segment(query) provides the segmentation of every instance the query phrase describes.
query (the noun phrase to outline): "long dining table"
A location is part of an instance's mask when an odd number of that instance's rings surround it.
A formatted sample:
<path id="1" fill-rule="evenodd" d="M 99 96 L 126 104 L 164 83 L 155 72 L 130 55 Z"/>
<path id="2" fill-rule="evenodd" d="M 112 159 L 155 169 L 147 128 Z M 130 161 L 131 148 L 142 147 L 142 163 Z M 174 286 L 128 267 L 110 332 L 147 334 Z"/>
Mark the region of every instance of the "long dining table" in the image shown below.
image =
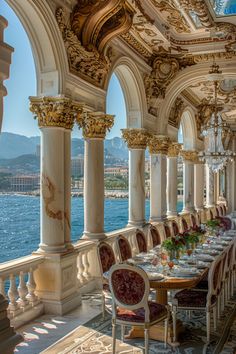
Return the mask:
<path id="1" fill-rule="evenodd" d="M 168 305 L 168 291 L 174 291 L 189 288 L 193 288 L 204 278 L 206 278 L 209 268 L 215 257 L 222 253 L 230 244 L 236 242 L 236 230 L 230 230 L 220 237 L 214 237 L 214 235 L 208 238 L 208 242 L 195 250 L 191 256 L 184 256 L 177 261 L 173 268 L 169 269 L 168 265 L 164 267 L 158 264 L 156 266 L 152 265 L 154 257 L 160 257 L 160 246 L 146 253 L 139 254 L 128 260 L 128 263 L 134 264 L 145 270 L 148 275 L 150 282 L 150 288 L 156 291 L 156 302 L 164 305 Z M 163 340 L 164 334 L 164 327 L 161 323 L 150 327 L 150 338 L 156 340 Z M 139 327 L 133 326 L 126 338 L 132 338 L 143 337 L 143 330 Z M 172 341 L 172 321 L 170 321 L 168 340 L 169 344 L 174 345 L 178 345 L 178 342 L 174 343 Z M 180 320 L 177 320 L 177 337 L 184 329 L 184 328 Z M 190 274 L 185 274 L 181 277 L 181 271 L 188 268 L 191 269 L 196 269 Z"/>

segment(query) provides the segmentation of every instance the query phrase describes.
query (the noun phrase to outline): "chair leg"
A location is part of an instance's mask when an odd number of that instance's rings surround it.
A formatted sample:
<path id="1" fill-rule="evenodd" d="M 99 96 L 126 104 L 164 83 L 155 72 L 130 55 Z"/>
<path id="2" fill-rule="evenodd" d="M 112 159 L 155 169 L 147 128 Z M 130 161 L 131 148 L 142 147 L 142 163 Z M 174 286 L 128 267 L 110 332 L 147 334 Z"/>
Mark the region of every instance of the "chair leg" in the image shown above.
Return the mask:
<path id="1" fill-rule="evenodd" d="M 112 354 L 115 354 L 116 352 L 116 324 L 114 318 L 112 321 Z"/>
<path id="2" fill-rule="evenodd" d="M 207 311 L 206 316 L 206 322 L 207 336 L 207 343 L 211 342 L 210 341 L 210 313 L 211 312 Z"/>
<path id="3" fill-rule="evenodd" d="M 176 342 L 177 338 L 176 337 L 176 316 L 177 310 L 176 306 L 173 306 L 172 308 L 172 312 L 173 328 L 173 342 Z"/>
<path id="4" fill-rule="evenodd" d="M 231 298 L 233 298 L 234 292 L 234 285 L 233 272 L 231 275 Z"/>
<path id="5" fill-rule="evenodd" d="M 165 331 L 164 346 L 166 350 L 167 347 L 168 334 L 169 320 L 169 314 L 167 318 L 165 321 Z"/>
<path id="6" fill-rule="evenodd" d="M 121 338 L 122 342 L 124 342 L 125 328 L 125 326 L 123 325 L 121 325 Z"/>
<path id="7" fill-rule="evenodd" d="M 101 297 L 102 303 L 102 317 L 104 321 L 105 318 L 105 296 L 103 290 L 102 293 L 102 299 Z"/>
<path id="8" fill-rule="evenodd" d="M 218 298 L 217 303 L 217 318 L 220 319 L 221 311 L 221 307 L 222 297 L 222 293 L 221 293 Z"/>
<path id="9" fill-rule="evenodd" d="M 149 354 L 149 329 L 147 328 L 144 329 L 145 341 L 145 354 Z"/>
<path id="10" fill-rule="evenodd" d="M 214 331 L 216 331 L 217 325 L 217 303 L 216 306 L 213 307 L 213 319 L 214 327 Z"/>

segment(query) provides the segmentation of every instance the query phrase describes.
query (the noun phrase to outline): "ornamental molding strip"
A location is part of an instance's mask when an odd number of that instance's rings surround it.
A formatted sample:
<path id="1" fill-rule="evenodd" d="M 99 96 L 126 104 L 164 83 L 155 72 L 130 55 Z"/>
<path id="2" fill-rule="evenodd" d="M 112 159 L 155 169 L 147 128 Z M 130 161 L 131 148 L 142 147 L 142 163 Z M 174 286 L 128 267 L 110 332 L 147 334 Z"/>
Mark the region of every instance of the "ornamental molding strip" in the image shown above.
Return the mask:
<path id="1" fill-rule="evenodd" d="M 151 136 L 148 141 L 148 145 L 150 154 L 162 154 L 167 155 L 168 153 L 169 146 L 170 142 L 170 138 L 168 136 L 160 135 L 151 135 Z"/>
<path id="2" fill-rule="evenodd" d="M 38 124 L 40 128 L 45 127 L 60 127 L 72 130 L 74 125 L 75 120 L 78 120 L 78 117 L 81 116 L 83 109 L 83 105 L 66 97 L 60 96 L 55 96 L 53 97 L 48 96 L 44 97 L 30 97 L 30 111 L 36 115 L 34 119 L 38 119 Z"/>
<path id="3" fill-rule="evenodd" d="M 183 113 L 186 106 L 182 98 L 178 97 L 177 97 L 172 107 L 171 108 L 169 117 L 168 122 L 168 124 L 177 128 L 179 127 L 180 121 Z"/>
<path id="4" fill-rule="evenodd" d="M 168 157 L 178 157 L 179 154 L 182 148 L 182 144 L 175 142 L 171 142 L 168 149 Z"/>
<path id="5" fill-rule="evenodd" d="M 186 11 L 194 11 L 198 17 L 202 25 L 203 26 L 207 28 L 213 27 L 214 23 L 208 7 L 206 4 L 205 0 L 179 0 L 180 6 Z"/>
<path id="6" fill-rule="evenodd" d="M 84 138 L 93 139 L 105 139 L 106 133 L 110 131 L 114 124 L 114 115 L 111 115 L 98 112 L 86 112 L 83 114 L 78 116 L 77 119 L 77 123 L 80 128 L 82 128 Z"/>
<path id="7" fill-rule="evenodd" d="M 129 149 L 146 149 L 149 137 L 150 137 L 150 135 L 147 131 L 146 129 L 141 128 L 139 129 L 134 128 L 130 129 L 122 129 L 122 137 L 125 141 L 126 142 Z"/>

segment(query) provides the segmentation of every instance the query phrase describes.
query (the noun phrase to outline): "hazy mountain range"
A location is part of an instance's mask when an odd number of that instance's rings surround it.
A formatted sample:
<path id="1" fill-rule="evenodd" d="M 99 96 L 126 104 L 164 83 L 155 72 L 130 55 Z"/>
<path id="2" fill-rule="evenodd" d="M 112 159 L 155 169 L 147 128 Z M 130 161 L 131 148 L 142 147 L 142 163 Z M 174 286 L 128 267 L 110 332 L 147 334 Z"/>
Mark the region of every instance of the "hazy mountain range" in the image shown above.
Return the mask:
<path id="1" fill-rule="evenodd" d="M 2 163 L 2 159 L 14 159 L 22 155 L 35 155 L 37 147 L 40 143 L 40 136 L 28 137 L 21 135 L 10 133 L 4 132 L 0 134 L 0 163 Z M 128 150 L 123 140 L 118 137 L 113 138 L 105 140 L 105 156 L 117 159 L 128 160 Z M 72 157 L 78 156 L 80 154 L 84 154 L 84 143 L 83 139 L 73 138 L 72 141 Z"/>

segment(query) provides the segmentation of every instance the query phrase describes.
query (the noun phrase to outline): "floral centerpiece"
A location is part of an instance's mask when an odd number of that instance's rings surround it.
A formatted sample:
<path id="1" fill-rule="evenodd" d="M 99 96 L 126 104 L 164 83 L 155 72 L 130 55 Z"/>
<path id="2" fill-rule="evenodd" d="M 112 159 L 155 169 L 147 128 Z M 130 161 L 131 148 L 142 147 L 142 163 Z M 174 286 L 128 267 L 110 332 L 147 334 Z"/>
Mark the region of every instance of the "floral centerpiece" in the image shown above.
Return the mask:
<path id="1" fill-rule="evenodd" d="M 209 220 L 206 222 L 207 232 L 208 230 L 208 235 L 209 237 L 211 233 L 215 234 L 219 231 L 220 225 L 220 220 L 218 219 L 214 219 L 213 220 Z"/>
<path id="2" fill-rule="evenodd" d="M 163 241 L 162 246 L 168 253 L 170 258 L 172 259 L 176 257 L 177 259 L 179 256 L 179 251 L 184 248 L 185 244 L 184 238 L 180 235 L 178 235 L 174 237 L 170 237 Z"/>

